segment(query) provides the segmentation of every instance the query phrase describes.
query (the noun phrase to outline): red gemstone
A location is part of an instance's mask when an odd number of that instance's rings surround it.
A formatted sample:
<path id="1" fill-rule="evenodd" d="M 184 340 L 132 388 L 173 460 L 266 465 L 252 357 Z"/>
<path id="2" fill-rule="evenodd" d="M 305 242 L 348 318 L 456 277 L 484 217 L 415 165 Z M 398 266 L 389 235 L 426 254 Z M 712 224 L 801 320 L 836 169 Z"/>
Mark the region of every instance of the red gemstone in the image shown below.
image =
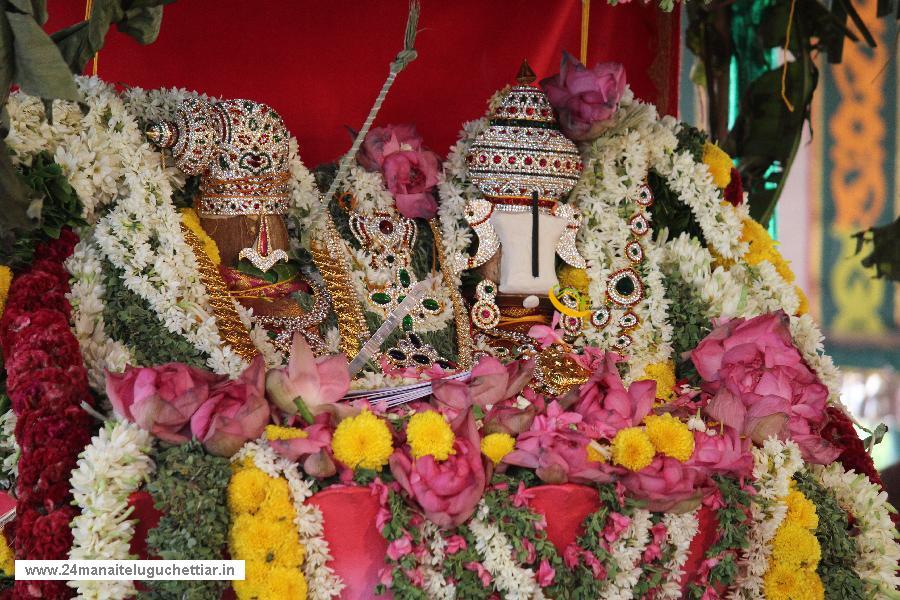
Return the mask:
<path id="1" fill-rule="evenodd" d="M 490 317 L 491 316 L 491 312 L 489 310 L 485 309 L 481 311 L 482 318 L 486 319 Z"/>
<path id="2" fill-rule="evenodd" d="M 393 223 L 389 220 L 386 219 L 379 222 L 379 229 L 382 233 L 386 235 L 390 235 L 394 231 L 394 227 Z"/>
<path id="3" fill-rule="evenodd" d="M 547 165 L 547 162 L 545 158 L 541 158 L 539 161 L 539 166 L 544 167 Z"/>
<path id="4" fill-rule="evenodd" d="M 570 161 L 566 161 L 565 167 L 567 168 L 565 169 L 571 169 L 571 163 Z"/>
<path id="5" fill-rule="evenodd" d="M 516 157 L 514 156 L 510 156 L 508 159 L 509 164 L 515 164 L 516 162 Z"/>
<path id="6" fill-rule="evenodd" d="M 485 163 L 487 160 L 487 159 L 486 155 L 480 155 L 479 160 L 481 163 Z"/>
<path id="7" fill-rule="evenodd" d="M 559 168 L 561 165 L 561 161 L 559 160 L 555 160 L 554 163 L 554 167 Z"/>
<path id="8" fill-rule="evenodd" d="M 498 165 L 501 161 L 501 157 L 499 155 L 495 155 L 493 158 L 493 162 Z"/>
<path id="9" fill-rule="evenodd" d="M 533 163 L 533 159 L 530 157 L 526 157 L 524 160 L 525 165 L 530 165 Z"/>
<path id="10" fill-rule="evenodd" d="M 540 113 L 541 115 L 546 117 L 549 113 L 549 110 L 547 109 L 541 109 Z"/>
<path id="11" fill-rule="evenodd" d="M 534 109 L 531 107 L 527 107 L 525 112 L 526 112 L 527 115 L 533 115 L 534 113 Z"/>

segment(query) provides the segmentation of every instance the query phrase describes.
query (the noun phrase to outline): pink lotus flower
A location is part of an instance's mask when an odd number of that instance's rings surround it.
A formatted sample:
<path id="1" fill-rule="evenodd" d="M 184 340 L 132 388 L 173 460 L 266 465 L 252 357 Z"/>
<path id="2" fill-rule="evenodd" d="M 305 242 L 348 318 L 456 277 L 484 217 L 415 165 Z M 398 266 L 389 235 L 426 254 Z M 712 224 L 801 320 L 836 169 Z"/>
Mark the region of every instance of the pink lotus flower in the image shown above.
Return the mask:
<path id="1" fill-rule="evenodd" d="M 596 354 L 589 360 L 593 370 L 587 382 L 578 389 L 578 398 L 571 410 L 582 416 L 584 429 L 590 437 L 612 439 L 618 431 L 624 428 L 638 425 L 651 410 L 656 394 L 656 385 L 654 381 L 636 381 L 626 389 L 615 365 L 622 360 L 616 353 Z"/>
<path id="2" fill-rule="evenodd" d="M 574 412 L 565 412 L 555 400 L 547 408 L 546 413 L 535 418 L 530 430 L 518 436 L 515 449 L 503 459 L 503 463 L 534 469 L 539 478 L 548 483 L 609 481 L 611 476 L 587 461 L 587 445 L 591 440 L 576 428 L 582 422 L 582 415 Z"/>
<path id="3" fill-rule="evenodd" d="M 543 350 L 553 345 L 565 345 L 562 329 L 557 328 L 560 320 L 560 314 L 555 312 L 550 326 L 542 325 L 535 325 L 530 328 L 527 335 L 534 338 Z"/>
<path id="4" fill-rule="evenodd" d="M 610 62 L 599 63 L 589 70 L 570 54 L 564 51 L 559 74 L 541 81 L 541 86 L 547 94 L 551 104 L 557 110 L 562 131 L 570 138 L 577 141 L 593 140 L 604 131 L 604 122 L 609 120 L 616 111 L 626 85 L 625 69 L 622 64 Z"/>
<path id="5" fill-rule="evenodd" d="M 437 155 L 424 147 L 421 139 L 413 125 L 405 124 L 372 129 L 368 134 L 357 157 L 358 163 L 369 171 L 382 173 L 386 186 L 394 197 L 398 211 L 408 218 L 434 218 L 438 209 L 432 189 L 437 185 L 440 168 L 440 161 Z"/>
<path id="6" fill-rule="evenodd" d="M 258 438 L 262 434 L 270 417 L 270 408 L 264 397 L 265 366 L 262 357 L 257 356 L 250 365 L 241 375 L 238 380 L 219 383 L 210 390 L 209 398 L 201 405 L 191 419 L 191 430 L 193 434 L 211 454 L 228 457 L 236 453 L 245 442 Z"/>
<path id="7" fill-rule="evenodd" d="M 295 414 L 299 410 L 304 418 L 314 417 L 325 412 L 330 412 L 341 418 L 353 410 L 349 406 L 337 404 L 350 388 L 350 378 L 347 361 L 344 355 L 333 355 L 316 358 L 302 335 L 295 333 L 292 344 L 290 359 L 286 367 L 270 370 L 265 379 L 266 392 L 270 401 L 287 414 Z"/>
<path id="8" fill-rule="evenodd" d="M 454 441 L 454 455 L 439 463 L 430 454 L 413 460 L 407 447 L 395 451 L 389 462 L 392 473 L 401 487 L 422 509 L 426 516 L 440 527 L 452 528 L 466 521 L 473 513 L 486 487 L 487 476 L 479 445 L 479 440 L 473 419 L 469 417 Z"/>
<path id="9" fill-rule="evenodd" d="M 467 381 L 458 381 L 446 379 L 434 380 L 433 385 L 433 400 L 442 414 L 447 418 L 453 428 L 459 428 L 467 416 L 471 406 L 477 405 L 483 408 L 509 398 L 515 398 L 529 382 L 533 373 L 534 365 L 533 361 L 515 361 L 505 366 L 493 357 L 484 357 L 472 368 L 472 377 Z"/>
<path id="10" fill-rule="evenodd" d="M 326 478 L 335 474 L 337 470 L 331 452 L 332 429 L 329 415 L 320 415 L 314 424 L 305 428 L 306 437 L 283 440 L 270 440 L 269 445 L 275 453 L 293 462 L 302 461 L 303 469 L 308 475 L 320 479 Z"/>
<path id="11" fill-rule="evenodd" d="M 113 407 L 118 414 L 164 441 L 177 444 L 189 441 L 191 437 L 189 425 L 191 417 L 208 398 L 210 386 L 219 381 L 219 377 L 209 372 L 179 363 L 169 363 L 160 366 L 144 368 L 128 367 L 122 374 L 107 372 L 106 387 L 107 394 Z"/>
<path id="12" fill-rule="evenodd" d="M 826 419 L 825 412 L 828 390 L 803 360 L 791 337 L 788 317 L 782 310 L 746 320 L 736 319 L 720 324 L 691 352 L 691 358 L 704 381 L 702 388 L 709 400 L 706 411 L 709 416 L 760 442 L 767 436 L 776 435 L 781 438 L 794 438 L 801 446 L 805 460 L 822 463 L 834 460 L 840 452 L 818 436 Z"/>
<path id="13" fill-rule="evenodd" d="M 603 537 L 608 543 L 612 543 L 619 539 L 621 536 L 627 529 L 631 522 L 630 518 L 617 512 L 611 512 L 608 517 L 607 522 L 602 533 Z"/>
<path id="14" fill-rule="evenodd" d="M 721 474 L 728 474 L 738 478 L 744 478 L 749 477 L 753 470 L 754 462 L 750 450 L 751 444 L 749 439 L 740 437 L 733 428 L 725 427 L 723 432 L 711 436 L 704 432 L 694 432 L 694 451 L 691 457 L 685 464 L 690 467 L 696 468 L 703 475 Z"/>
<path id="15" fill-rule="evenodd" d="M 698 470 L 687 467 L 675 459 L 658 454 L 649 466 L 637 472 L 629 472 L 622 478 L 622 482 L 631 496 L 647 502 L 647 509 L 656 512 L 679 512 L 695 507 L 701 498 L 698 484 L 703 478 Z"/>

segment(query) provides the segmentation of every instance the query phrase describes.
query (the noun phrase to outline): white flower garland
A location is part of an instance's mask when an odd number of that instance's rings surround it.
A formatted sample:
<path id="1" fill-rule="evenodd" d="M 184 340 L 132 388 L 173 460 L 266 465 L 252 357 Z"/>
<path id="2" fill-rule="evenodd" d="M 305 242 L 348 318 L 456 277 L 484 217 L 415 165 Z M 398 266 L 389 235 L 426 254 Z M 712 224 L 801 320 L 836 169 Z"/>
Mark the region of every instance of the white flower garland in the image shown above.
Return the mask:
<path id="1" fill-rule="evenodd" d="M 327 564 L 332 559 L 328 543 L 323 536 L 323 517 L 321 511 L 313 504 L 307 504 L 306 500 L 313 495 L 312 485 L 301 476 L 295 463 L 279 456 L 272 450 L 264 439 L 245 444 L 231 459 L 232 462 L 240 462 L 247 458 L 252 458 L 255 466 L 273 478 L 285 478 L 288 484 L 295 511 L 295 522 L 301 542 L 306 547 L 306 555 L 303 567 L 308 586 L 308 597 L 314 600 L 328 600 L 335 597 L 339 597 L 345 586 L 341 579 Z"/>
<path id="2" fill-rule="evenodd" d="M 446 556 L 446 542 L 442 536 L 441 529 L 432 522 L 426 521 L 422 527 L 423 538 L 427 540 L 428 560 L 423 566 L 424 584 L 423 588 L 429 598 L 436 600 L 455 600 L 457 592 L 455 585 L 447 581 L 441 570 Z"/>
<path id="3" fill-rule="evenodd" d="M 89 237 L 85 237 L 76 246 L 73 253 L 64 263 L 65 268 L 72 276 L 68 298 L 72 307 L 72 330 L 79 343 L 80 349 L 88 374 L 88 379 L 92 388 L 102 393 L 105 391 L 105 371 L 122 372 L 132 360 L 131 352 L 126 346 L 106 335 L 103 314 L 105 289 L 99 254 Z"/>
<path id="4" fill-rule="evenodd" d="M 753 476 L 757 494 L 752 498 L 751 509 L 752 520 L 749 533 L 749 547 L 743 552 L 740 562 L 741 567 L 735 588 L 729 597 L 733 599 L 764 598 L 763 589 L 763 577 L 768 568 L 772 540 L 786 515 L 787 507 L 781 500 L 789 493 L 789 485 L 793 476 L 803 465 L 799 447 L 792 441 L 783 442 L 771 436 L 764 443 L 762 447 L 753 447 L 754 465 Z"/>
<path id="5" fill-rule="evenodd" d="M 73 544 L 69 552 L 69 558 L 75 560 L 125 560 L 131 558 L 130 545 L 134 532 L 135 520 L 130 518 L 132 510 L 128 503 L 130 494 L 140 488 L 156 468 L 149 455 L 153 442 L 152 435 L 129 422 L 108 422 L 92 439 L 90 445 L 83 451 L 70 480 L 75 503 L 81 512 L 72 521 Z M 137 592 L 131 580 L 99 581 L 69 581 L 69 586 L 77 589 L 79 598 L 102 600 L 112 600 L 130 598 Z"/>
<path id="6" fill-rule="evenodd" d="M 684 572 L 683 568 L 688 558 L 688 551 L 691 543 L 699 528 L 697 516 L 699 508 L 683 514 L 666 514 L 663 518 L 663 522 L 666 526 L 667 536 L 665 543 L 667 547 L 673 548 L 673 555 L 665 564 L 666 575 L 658 596 L 662 600 L 675 600 L 681 597 L 681 588 L 680 583 Z"/>
<path id="7" fill-rule="evenodd" d="M 900 559 L 900 546 L 897 541 L 897 531 L 891 518 L 892 507 L 887 503 L 887 493 L 870 481 L 867 477 L 852 470 L 848 471 L 837 461 L 825 467 L 811 466 L 811 470 L 821 483 L 833 493 L 842 509 L 854 517 L 859 534 L 855 538 L 858 550 L 853 569 L 861 578 L 870 597 L 892 597 L 900 583 L 897 564 Z"/>
<path id="8" fill-rule="evenodd" d="M 519 567 L 513 557 L 513 548 L 508 539 L 497 526 L 488 521 L 489 509 L 482 500 L 468 525 L 476 539 L 476 549 L 483 558 L 483 565 L 492 576 L 495 587 L 507 600 L 540 600 L 545 598 L 532 570 Z"/>
<path id="9" fill-rule="evenodd" d="M 15 412 L 11 408 L 0 415 L 0 456 L 4 456 L 3 460 L 0 464 L 0 473 L 2 473 L 4 478 L 14 482 L 18 475 L 18 461 L 20 454 L 20 449 L 15 437 L 15 430 L 17 419 Z"/>
<path id="10" fill-rule="evenodd" d="M 601 598 L 605 600 L 631 600 L 633 596 L 633 588 L 638 583 L 642 570 L 642 555 L 650 540 L 651 536 L 650 530 L 653 525 L 650 512 L 643 509 L 636 509 L 631 516 L 631 521 L 622 536 L 613 543 L 610 552 L 617 565 L 617 573 L 615 578 L 601 594 Z"/>

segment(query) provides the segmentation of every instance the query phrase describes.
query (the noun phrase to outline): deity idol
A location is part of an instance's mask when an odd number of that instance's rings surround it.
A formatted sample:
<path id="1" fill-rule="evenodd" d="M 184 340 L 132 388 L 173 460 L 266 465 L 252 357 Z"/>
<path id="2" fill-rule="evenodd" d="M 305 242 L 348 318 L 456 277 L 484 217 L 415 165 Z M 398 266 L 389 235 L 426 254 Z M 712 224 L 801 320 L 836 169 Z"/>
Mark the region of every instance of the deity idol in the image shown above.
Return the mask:
<path id="1" fill-rule="evenodd" d="M 289 260 L 290 246 L 285 218 L 289 202 L 289 134 L 280 116 L 267 105 L 248 100 L 229 100 L 211 103 L 201 99 L 188 99 L 177 109 L 174 121 L 159 121 L 148 126 L 147 137 L 161 148 L 170 148 L 177 167 L 188 175 L 200 175 L 199 192 L 193 200 L 202 228 L 216 242 L 221 260 L 219 273 L 231 296 L 253 312 L 256 321 L 274 335 L 276 346 L 285 351 L 294 332 L 301 332 L 314 349 L 325 350 L 317 328 L 326 315 L 327 297 L 315 279 L 304 277 Z M 299 293 L 315 296 L 314 309 L 303 310 L 294 295 Z"/>
<path id="2" fill-rule="evenodd" d="M 578 180 L 583 167 L 577 146 L 560 131 L 554 111 L 545 93 L 533 84 L 536 76 L 524 62 L 514 86 L 501 92 L 474 139 L 463 140 L 454 151 L 464 155 L 462 172 L 450 173 L 443 190 L 448 197 L 460 194 L 465 200 L 461 216 L 474 233 L 474 248 L 461 246 L 457 238 L 454 268 L 467 279 L 479 282 L 466 291 L 472 302 L 471 321 L 497 353 L 517 355 L 534 352 L 534 340 L 526 334 L 536 324 L 550 325 L 555 305 L 562 304 L 575 312 L 582 300 L 574 289 L 559 289 L 557 271 L 564 265 L 581 270 L 587 265 L 575 243 L 581 220 L 580 213 L 566 198 Z M 569 334 L 577 335 L 582 319 L 564 317 L 564 327 Z M 444 222 L 451 238 L 456 216 L 448 206 Z"/>

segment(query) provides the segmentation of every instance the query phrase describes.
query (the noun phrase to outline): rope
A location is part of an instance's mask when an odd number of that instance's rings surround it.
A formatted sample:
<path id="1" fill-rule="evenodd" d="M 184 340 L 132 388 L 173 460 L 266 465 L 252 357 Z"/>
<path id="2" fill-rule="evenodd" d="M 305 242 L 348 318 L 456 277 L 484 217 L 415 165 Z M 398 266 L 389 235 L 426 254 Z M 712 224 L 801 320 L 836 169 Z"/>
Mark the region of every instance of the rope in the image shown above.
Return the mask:
<path id="1" fill-rule="evenodd" d="M 590 11 L 590 0 L 582 0 L 581 23 L 581 50 L 580 57 L 583 65 L 587 65 L 587 57 L 589 33 Z"/>
<path id="2" fill-rule="evenodd" d="M 390 72 L 362 127 L 356 136 L 350 149 L 341 159 L 336 175 L 324 197 L 326 203 L 333 197 L 346 176 L 351 161 L 355 156 L 373 123 L 384 101 L 398 74 L 417 57 L 417 52 L 413 46 L 416 35 L 420 6 L 418 0 L 411 0 L 404 40 L 404 49 L 400 51 L 390 66 Z"/>
<path id="3" fill-rule="evenodd" d="M 786 91 L 786 83 L 788 68 L 788 50 L 790 41 L 793 17 L 795 10 L 796 0 L 792 0 L 791 3 L 786 32 L 785 42 L 783 52 L 783 67 L 781 81 L 781 96 L 786 106 L 790 112 L 794 112 L 795 108 L 788 98 Z"/>

